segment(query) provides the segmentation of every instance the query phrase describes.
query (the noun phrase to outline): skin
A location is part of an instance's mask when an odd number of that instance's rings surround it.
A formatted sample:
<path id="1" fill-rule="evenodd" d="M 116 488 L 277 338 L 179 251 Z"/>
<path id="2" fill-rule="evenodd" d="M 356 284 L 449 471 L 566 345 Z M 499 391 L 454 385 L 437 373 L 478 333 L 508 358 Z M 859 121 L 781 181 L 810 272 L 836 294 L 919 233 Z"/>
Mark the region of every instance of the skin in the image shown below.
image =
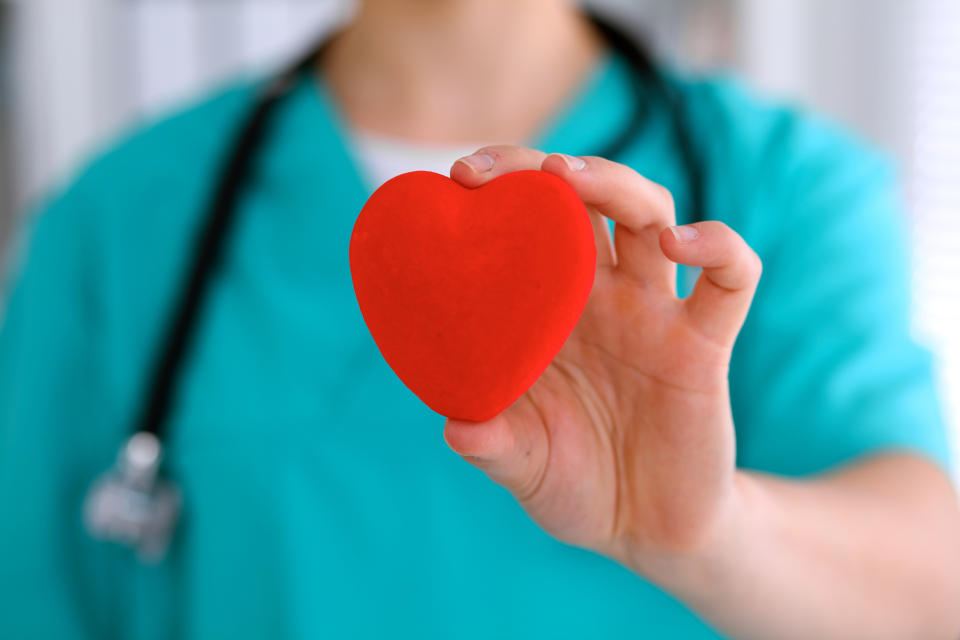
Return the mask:
<path id="1" fill-rule="evenodd" d="M 584 315 L 561 352 L 531 389 L 505 412 L 483 424 L 448 420 L 444 435 L 451 448 L 509 490 L 542 528 L 560 540 L 602 553 L 673 593 L 725 634 L 739 638 L 946 638 L 960 636 L 960 510 L 955 492 L 945 474 L 926 459 L 896 451 L 855 461 L 830 473 L 800 481 L 737 469 L 727 373 L 732 347 L 746 315 L 762 269 L 759 258 L 734 231 L 716 220 L 676 228 L 671 194 L 627 167 L 598 157 L 571 158 L 516 146 L 488 146 L 452 165 L 451 179 L 473 189 L 511 170 L 538 169 L 556 174 L 575 189 L 591 213 L 598 249 L 597 277 Z M 576 87 L 601 48 L 578 12 L 560 0 L 369 0 L 322 64 L 351 124 L 413 140 L 454 142 L 479 138 L 519 140 L 535 131 Z M 680 300 L 675 290 L 676 263 L 704 267 L 692 296 Z M 551 82 L 531 88 L 529 68 L 537 68 Z M 612 239 L 604 220 L 617 222 Z"/>
<path id="2" fill-rule="evenodd" d="M 421 142 L 469 144 L 478 141 L 521 143 L 550 122 L 558 109 L 572 98 L 603 52 L 604 42 L 569 4 L 552 0 L 366 0 L 347 29 L 333 39 L 319 66 L 343 114 L 353 127 Z"/>

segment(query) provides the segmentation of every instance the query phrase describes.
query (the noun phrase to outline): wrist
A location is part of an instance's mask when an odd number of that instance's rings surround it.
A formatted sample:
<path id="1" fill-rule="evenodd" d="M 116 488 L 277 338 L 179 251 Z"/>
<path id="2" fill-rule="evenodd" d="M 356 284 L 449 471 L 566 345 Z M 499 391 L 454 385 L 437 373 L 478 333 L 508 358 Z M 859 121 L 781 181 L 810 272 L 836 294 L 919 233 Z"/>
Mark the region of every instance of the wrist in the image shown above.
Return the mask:
<path id="1" fill-rule="evenodd" d="M 718 506 L 709 523 L 702 526 L 698 533 L 672 547 L 654 548 L 634 540 L 619 539 L 611 556 L 631 570 L 684 600 L 696 599 L 698 594 L 717 589 L 743 560 L 745 554 L 757 544 L 759 512 L 763 501 L 756 477 L 738 470 L 734 472 L 729 490 Z"/>

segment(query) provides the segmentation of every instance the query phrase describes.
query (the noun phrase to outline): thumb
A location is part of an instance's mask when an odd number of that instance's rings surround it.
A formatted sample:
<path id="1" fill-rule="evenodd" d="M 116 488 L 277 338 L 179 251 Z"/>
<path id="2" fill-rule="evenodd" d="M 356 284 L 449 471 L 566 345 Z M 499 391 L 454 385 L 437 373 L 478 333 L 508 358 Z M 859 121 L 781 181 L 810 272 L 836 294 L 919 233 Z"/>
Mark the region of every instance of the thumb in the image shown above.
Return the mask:
<path id="1" fill-rule="evenodd" d="M 476 422 L 448 419 L 445 426 L 444 438 L 450 448 L 471 464 L 487 473 L 491 479 L 509 490 L 522 502 L 528 499 L 536 492 L 546 468 L 548 449 L 548 439 L 546 429 L 529 400 L 524 397 L 508 410 L 485 422 Z"/>

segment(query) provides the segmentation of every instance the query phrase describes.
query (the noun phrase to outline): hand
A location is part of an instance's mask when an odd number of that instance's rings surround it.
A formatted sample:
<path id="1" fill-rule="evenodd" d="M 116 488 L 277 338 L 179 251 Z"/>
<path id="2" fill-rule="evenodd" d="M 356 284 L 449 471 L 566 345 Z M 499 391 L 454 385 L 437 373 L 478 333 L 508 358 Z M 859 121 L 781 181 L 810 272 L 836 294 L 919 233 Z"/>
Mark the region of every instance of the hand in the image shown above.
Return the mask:
<path id="1" fill-rule="evenodd" d="M 451 168 L 451 178 L 467 187 L 477 187 L 505 173 L 523 169 L 543 169 L 570 183 L 587 206 L 593 224 L 598 253 L 597 277 L 583 316 L 560 353 L 530 390 L 500 415 L 483 423 L 448 420 L 444 435 L 450 447 L 508 489 L 541 527 L 560 540 L 598 551 L 637 568 L 645 554 L 693 552 L 707 544 L 736 502 L 735 445 L 727 378 L 731 349 L 749 308 L 762 269 L 759 258 L 736 233 L 718 221 L 677 228 L 670 192 L 624 166 L 598 157 L 570 158 L 517 147 L 486 147 Z M 684 300 L 676 296 L 676 263 L 704 267 L 693 294 Z M 617 222 L 612 242 L 605 218 Z"/>
<path id="2" fill-rule="evenodd" d="M 453 180 L 473 188 L 509 171 L 540 168 L 564 179 L 585 201 L 593 223 L 598 250 L 597 276 L 584 314 L 560 353 L 526 394 L 497 417 L 482 423 L 449 420 L 444 435 L 452 448 L 509 490 L 544 529 L 557 538 L 608 555 L 672 593 L 727 636 L 747 638 L 956 638 L 959 622 L 956 605 L 960 589 L 960 512 L 948 477 L 930 461 L 902 451 L 887 451 L 800 482 L 735 469 L 735 443 L 727 380 L 730 352 L 750 305 L 761 270 L 760 260 L 736 233 L 717 221 L 676 228 L 670 193 L 622 165 L 599 158 L 570 159 L 515 147 L 488 147 L 450 169 Z M 702 266 L 703 271 L 690 298 L 676 298 L 675 263 Z M 605 217 L 617 222 L 612 244 Z"/>

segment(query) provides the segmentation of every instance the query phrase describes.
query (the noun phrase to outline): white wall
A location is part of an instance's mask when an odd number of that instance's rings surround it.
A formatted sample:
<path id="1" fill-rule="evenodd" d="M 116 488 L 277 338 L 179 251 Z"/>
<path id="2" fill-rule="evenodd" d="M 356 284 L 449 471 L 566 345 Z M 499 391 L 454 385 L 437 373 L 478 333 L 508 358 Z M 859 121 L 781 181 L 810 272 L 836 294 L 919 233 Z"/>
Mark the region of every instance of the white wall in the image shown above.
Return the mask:
<path id="1" fill-rule="evenodd" d="M 336 0 L 243 0 L 216 2 L 181 0 L 17 0 L 12 2 L 15 40 L 13 46 L 17 159 L 16 200 L 21 205 L 70 174 L 82 159 L 120 129 L 187 98 L 243 68 L 268 66 L 297 50 L 313 34 L 344 16 L 350 4 Z"/>
<path id="2" fill-rule="evenodd" d="M 944 393 L 954 428 L 954 447 L 957 475 L 960 480 L 960 3 L 955 0 L 925 0 L 920 3 L 911 27 L 915 45 L 911 51 L 911 94 L 914 98 L 911 123 L 913 127 L 912 146 L 910 152 L 911 180 L 911 197 L 914 220 L 915 289 L 918 330 L 938 349 Z"/>

